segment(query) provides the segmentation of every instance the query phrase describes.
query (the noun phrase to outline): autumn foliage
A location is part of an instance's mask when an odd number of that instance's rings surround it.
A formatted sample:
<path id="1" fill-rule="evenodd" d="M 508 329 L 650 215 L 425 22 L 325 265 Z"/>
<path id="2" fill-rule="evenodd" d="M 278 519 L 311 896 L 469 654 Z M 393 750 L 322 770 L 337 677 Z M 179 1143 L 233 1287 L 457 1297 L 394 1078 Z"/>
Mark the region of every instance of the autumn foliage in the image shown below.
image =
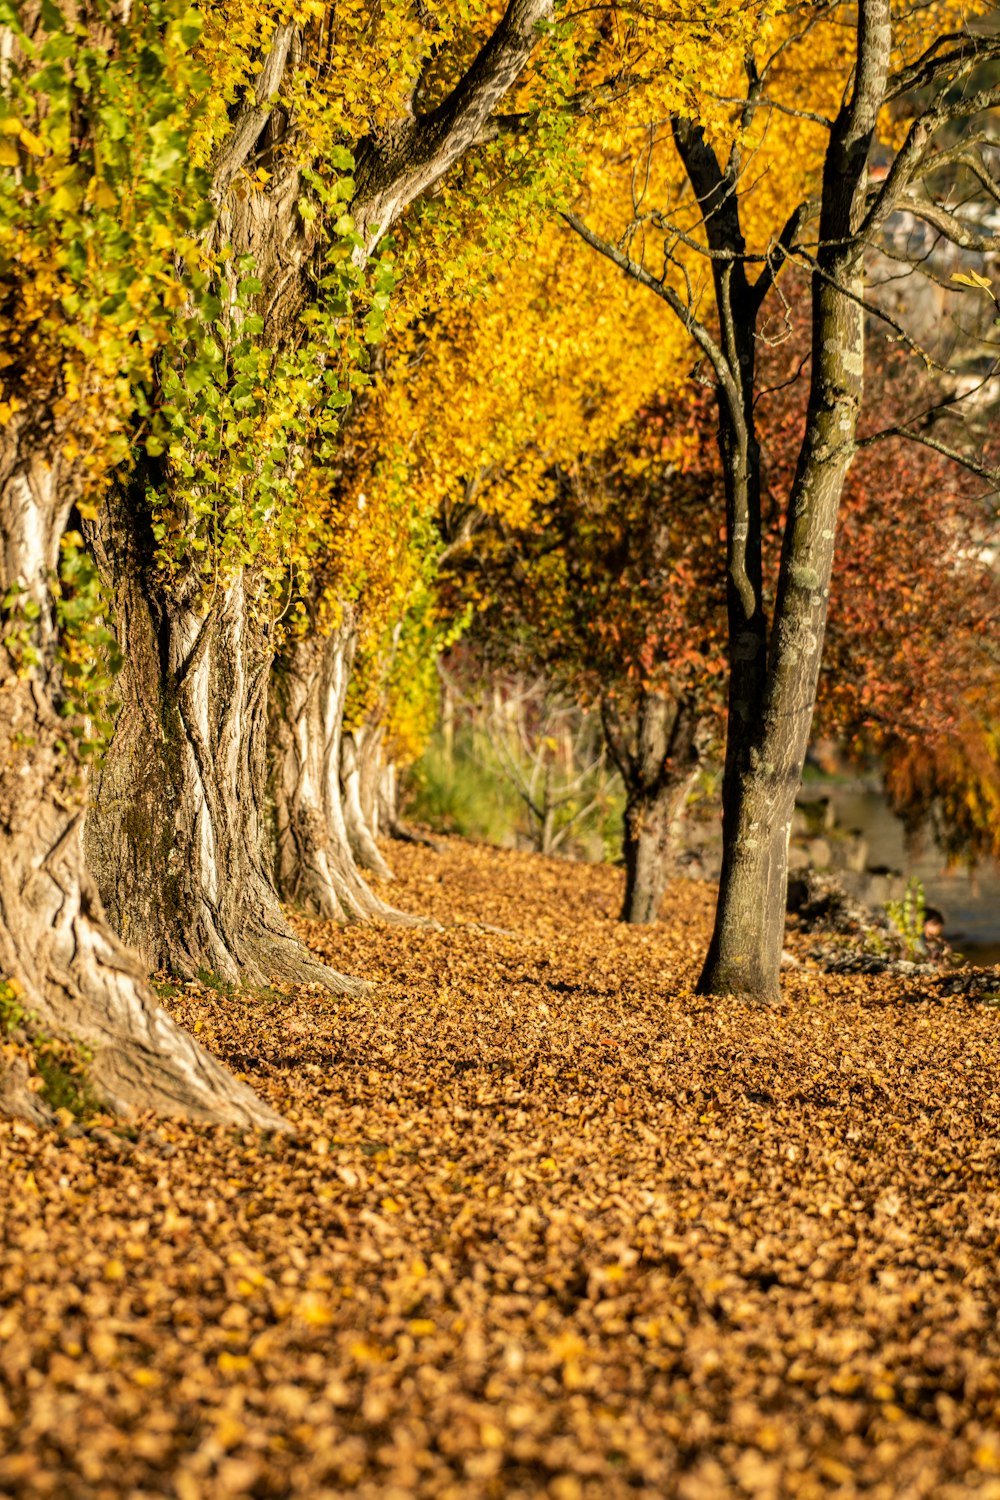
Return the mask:
<path id="1" fill-rule="evenodd" d="M 616 922 L 616 872 L 450 843 L 443 854 L 401 848 L 396 857 L 403 899 L 441 930 L 305 929 L 337 968 L 365 968 L 379 986 L 370 996 L 336 1001 L 315 991 L 232 994 L 195 981 L 167 992 L 169 1008 L 292 1120 L 293 1135 L 269 1139 L 149 1119 L 46 1130 L 0 1120 L 0 1150 L 7 1182 L 0 1243 L 0 1487 L 15 1500 L 93 1500 L 169 1489 L 183 1500 L 335 1495 L 578 1500 L 705 1500 L 913 1494 L 951 1500 L 990 1489 L 1000 1469 L 997 1398 L 996 1156 L 981 1122 L 996 1115 L 995 1010 L 934 983 L 792 972 L 781 1007 L 714 1006 L 691 994 L 711 912 L 707 887 L 675 886 L 656 929 L 631 930 Z"/>

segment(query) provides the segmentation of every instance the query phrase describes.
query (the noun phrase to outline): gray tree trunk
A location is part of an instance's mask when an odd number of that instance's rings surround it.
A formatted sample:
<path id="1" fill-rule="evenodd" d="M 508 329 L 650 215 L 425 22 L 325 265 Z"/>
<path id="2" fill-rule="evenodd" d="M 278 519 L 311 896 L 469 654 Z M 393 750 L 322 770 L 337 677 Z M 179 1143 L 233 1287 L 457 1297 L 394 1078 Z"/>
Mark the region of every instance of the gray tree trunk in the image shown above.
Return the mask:
<path id="1" fill-rule="evenodd" d="M 626 797 L 623 837 L 626 883 L 620 920 L 642 926 L 656 921 L 674 861 L 676 837 L 687 798 L 698 772 L 701 758 L 700 720 L 693 704 L 648 691 L 641 694 L 631 725 L 624 722 L 620 709 L 608 699 L 602 705 L 602 720 L 610 753 L 625 783 Z"/>
<path id="2" fill-rule="evenodd" d="M 342 721 L 355 646 L 354 630 L 349 625 L 326 636 L 289 641 L 275 665 L 270 703 L 271 789 L 276 850 L 275 875 L 283 900 L 313 915 L 340 922 L 379 920 L 409 925 L 421 922 L 383 903 L 368 886 L 356 865 L 349 838 L 341 780 Z"/>
<path id="3" fill-rule="evenodd" d="M 326 968 L 308 953 L 285 919 L 273 881 L 265 815 L 266 757 L 266 692 L 272 659 L 269 600 L 244 572 L 204 600 L 196 588 L 157 589 L 150 571 L 151 536 L 130 492 L 109 499 L 92 534 L 93 549 L 114 599 L 115 625 L 126 666 L 118 682 L 122 701 L 109 751 L 95 779 L 85 847 L 109 917 L 119 934 L 139 951 L 148 968 L 189 976 L 205 970 L 231 983 L 261 985 L 275 979 L 322 983 L 336 991 L 357 991 L 361 986 Z"/>
<path id="4" fill-rule="evenodd" d="M 341 743 L 340 772 L 345 817 L 350 847 L 359 866 L 382 879 L 392 879 L 392 872 L 376 842 L 377 803 L 374 795 L 377 778 L 377 739 L 374 730 L 363 728 L 344 735 Z"/>
<path id="5" fill-rule="evenodd" d="M 279 1118 L 169 1018 L 158 1005 L 137 958 L 113 933 L 83 859 L 83 828 L 87 781 L 61 708 L 69 706 L 59 656 L 59 634 L 50 581 L 58 566 L 59 545 L 75 493 L 73 474 L 65 475 L 57 441 L 53 451 L 33 451 L 26 416 L 9 424 L 0 446 L 0 596 L 20 590 L 0 640 L 0 976 L 18 981 L 29 1024 L 83 1041 L 92 1050 L 91 1083 L 115 1110 L 137 1106 L 208 1121 L 275 1127 Z M 29 601 L 38 614 L 22 628 L 17 618 Z"/>
<path id="6" fill-rule="evenodd" d="M 727 773 L 724 789 L 724 850 L 715 925 L 699 988 L 714 994 L 744 993 L 767 1001 L 779 997 L 787 886 L 787 851 L 793 811 L 808 742 L 821 661 L 840 499 L 853 454 L 863 396 L 864 342 L 863 332 L 864 246 L 857 234 L 865 212 L 867 159 L 882 100 L 891 47 L 889 0 L 862 0 L 858 22 L 858 61 L 851 95 L 835 121 L 825 161 L 816 270 L 812 279 L 812 368 L 805 434 L 788 506 L 766 672 L 755 691 L 750 714 L 729 722 L 737 775 Z M 735 681 L 740 646 L 730 618 Z M 734 322 L 747 310 L 732 306 Z"/>

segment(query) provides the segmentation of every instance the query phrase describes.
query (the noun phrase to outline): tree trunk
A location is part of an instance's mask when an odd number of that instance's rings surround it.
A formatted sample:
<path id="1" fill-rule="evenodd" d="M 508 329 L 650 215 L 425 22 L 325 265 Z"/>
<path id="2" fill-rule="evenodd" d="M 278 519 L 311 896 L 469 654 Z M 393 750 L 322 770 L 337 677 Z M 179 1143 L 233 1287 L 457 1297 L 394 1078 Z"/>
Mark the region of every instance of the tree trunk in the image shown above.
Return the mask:
<path id="1" fill-rule="evenodd" d="M 620 921 L 643 925 L 655 922 L 667 886 L 678 825 L 701 762 L 700 720 L 694 705 L 683 699 L 679 703 L 662 694 L 642 691 L 629 735 L 619 707 L 607 699 L 602 704 L 602 720 L 610 752 L 625 782 L 627 800 L 623 836 L 626 885 Z"/>
<path id="2" fill-rule="evenodd" d="M 342 738 L 340 758 L 340 776 L 345 819 L 350 847 L 358 866 L 383 879 L 392 879 L 392 872 L 378 847 L 372 825 L 376 811 L 372 790 L 373 733 L 363 727 L 359 731 L 346 733 Z"/>
<path id="3" fill-rule="evenodd" d="M 674 862 L 677 832 L 687 798 L 697 775 L 696 769 L 673 779 L 663 779 L 649 794 L 638 790 L 628 798 L 625 812 L 623 845 L 626 875 L 626 887 L 620 919 L 631 924 L 644 925 L 656 922 Z"/>
<path id="4" fill-rule="evenodd" d="M 366 724 L 352 734 L 360 761 L 360 802 L 366 825 L 373 838 L 378 839 L 381 827 L 380 789 L 384 767 L 383 752 L 383 728 L 377 724 Z"/>
<path id="5" fill-rule="evenodd" d="M 197 590 L 156 587 L 148 517 L 130 514 L 128 493 L 109 499 L 93 537 L 94 550 L 114 598 L 115 623 L 125 663 L 118 685 L 122 704 L 105 762 L 95 781 L 93 804 L 87 820 L 86 851 L 112 924 L 151 969 L 192 976 L 205 971 L 234 984 L 263 985 L 274 979 L 321 983 L 337 992 L 357 992 L 360 983 L 333 973 L 308 953 L 285 919 L 273 881 L 265 818 L 267 685 L 272 658 L 269 601 L 244 572 L 196 607 Z"/>
<path id="6" fill-rule="evenodd" d="M 769 1000 L 779 996 L 786 905 L 788 841 L 809 738 L 822 654 L 840 498 L 853 451 L 863 358 L 862 310 L 843 293 L 821 286 L 814 288 L 817 324 L 814 358 L 816 371 L 802 459 L 790 502 L 783 547 L 763 705 L 746 772 L 735 787 L 729 785 L 719 897 L 714 934 L 699 987 L 707 993 L 742 993 Z"/>
<path id="7" fill-rule="evenodd" d="M 891 48 L 891 24 L 888 0 L 867 0 L 858 12 L 858 55 L 852 94 L 836 119 L 825 160 L 816 271 L 812 280 L 812 366 L 805 432 L 788 506 L 764 685 L 751 731 L 741 737 L 746 748 L 745 771 L 724 785 L 724 853 L 715 926 L 699 989 L 712 994 L 743 993 L 766 1001 L 778 998 L 787 891 L 787 851 L 793 811 L 808 742 L 822 653 L 840 497 L 854 452 L 864 375 L 864 247 L 857 236 L 865 207 L 868 155 L 881 104 Z"/>
<path id="8" fill-rule="evenodd" d="M 74 496 L 72 475 L 62 476 L 59 452 L 24 457 L 27 422 L 9 424 L 0 452 L 0 598 L 18 591 L 6 615 L 0 653 L 0 976 L 17 982 L 29 1032 L 34 1026 L 80 1040 L 91 1050 L 90 1083 L 111 1108 L 141 1107 L 208 1121 L 240 1125 L 279 1126 L 279 1118 L 172 1021 L 158 1005 L 136 956 L 123 946 L 109 926 L 82 854 L 86 773 L 75 752 L 74 720 L 60 661 L 59 634 L 50 581 L 58 566 L 59 546 Z"/>
<path id="9" fill-rule="evenodd" d="M 277 660 L 272 687 L 270 715 L 272 804 L 274 809 L 277 883 L 283 899 L 313 915 L 340 922 L 379 920 L 417 924 L 421 920 L 396 911 L 374 895 L 355 864 L 347 829 L 340 776 L 343 708 L 355 649 L 354 631 L 349 624 L 325 637 L 311 637 L 290 641 Z"/>
<path id="10" fill-rule="evenodd" d="M 390 761 L 381 765 L 377 791 L 377 805 L 379 825 L 389 837 L 396 837 L 396 830 L 400 822 L 399 808 L 400 804 L 398 773 L 395 763 Z"/>

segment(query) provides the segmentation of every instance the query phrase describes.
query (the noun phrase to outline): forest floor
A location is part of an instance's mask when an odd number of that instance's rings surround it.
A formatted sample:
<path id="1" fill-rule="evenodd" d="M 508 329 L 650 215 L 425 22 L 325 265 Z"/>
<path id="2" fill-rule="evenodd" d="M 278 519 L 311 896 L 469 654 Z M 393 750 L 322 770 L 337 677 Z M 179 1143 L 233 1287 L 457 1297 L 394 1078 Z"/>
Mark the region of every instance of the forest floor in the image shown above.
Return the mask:
<path id="1" fill-rule="evenodd" d="M 692 997 L 712 907 L 708 886 L 677 884 L 652 930 L 617 925 L 619 873 L 450 842 L 441 851 L 393 846 L 398 881 L 382 889 L 399 907 L 437 917 L 443 929 L 302 927 L 335 966 L 374 981 L 362 1000 L 309 991 L 234 994 L 196 983 L 168 992 L 168 1008 L 285 1114 L 295 1133 L 272 1139 L 147 1120 L 100 1121 L 52 1132 L 0 1121 L 0 1497 L 78 1500 L 295 1496 L 304 1500 L 519 1497 L 721 1500 L 729 1496 L 1000 1498 L 1000 1013 L 925 979 L 828 975 L 806 964 L 788 974 L 784 1003 L 772 1009 Z"/>

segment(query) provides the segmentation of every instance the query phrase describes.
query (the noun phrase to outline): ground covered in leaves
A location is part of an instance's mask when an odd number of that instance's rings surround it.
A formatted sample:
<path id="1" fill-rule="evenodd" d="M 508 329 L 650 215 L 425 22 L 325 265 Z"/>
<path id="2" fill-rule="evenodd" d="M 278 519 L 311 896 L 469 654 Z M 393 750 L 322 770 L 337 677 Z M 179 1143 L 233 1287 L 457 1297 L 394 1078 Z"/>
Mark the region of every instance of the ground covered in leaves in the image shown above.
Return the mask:
<path id="1" fill-rule="evenodd" d="M 299 1496 L 309 1500 L 513 1497 L 935 1497 L 1000 1497 L 1000 1097 L 996 1009 L 923 980 L 789 971 L 785 1002 L 776 1010 L 694 999 L 691 990 L 708 929 L 712 892 L 692 883 L 672 890 L 655 929 L 627 931 L 614 922 L 619 874 L 450 842 L 441 853 L 394 846 L 396 905 L 437 918 L 442 929 L 307 929 L 311 943 L 339 967 L 374 981 L 367 997 L 350 1001 L 311 992 L 240 995 L 192 984 L 169 996 L 169 1007 L 291 1120 L 294 1135 L 270 1140 L 143 1120 L 127 1131 L 111 1120 L 53 1132 L 0 1122 L 4 1195 L 0 1244 L 0 1496 L 77 1500 Z"/>

